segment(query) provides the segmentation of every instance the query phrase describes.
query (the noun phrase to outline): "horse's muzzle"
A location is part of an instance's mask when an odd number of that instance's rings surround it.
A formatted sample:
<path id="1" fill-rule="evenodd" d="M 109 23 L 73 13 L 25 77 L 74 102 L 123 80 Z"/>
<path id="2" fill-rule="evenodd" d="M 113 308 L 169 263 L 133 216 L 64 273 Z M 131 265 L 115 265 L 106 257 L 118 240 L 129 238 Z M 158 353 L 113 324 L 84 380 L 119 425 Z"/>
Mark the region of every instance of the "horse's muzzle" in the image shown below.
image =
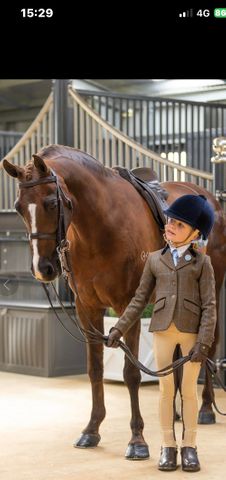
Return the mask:
<path id="1" fill-rule="evenodd" d="M 54 281 L 55 279 L 61 275 L 61 271 L 60 262 L 59 262 L 57 257 L 50 260 L 49 259 L 44 257 L 40 257 L 38 264 L 38 269 L 36 270 L 32 264 L 32 273 L 34 277 L 38 280 L 42 282 L 46 282 L 46 283 Z"/>

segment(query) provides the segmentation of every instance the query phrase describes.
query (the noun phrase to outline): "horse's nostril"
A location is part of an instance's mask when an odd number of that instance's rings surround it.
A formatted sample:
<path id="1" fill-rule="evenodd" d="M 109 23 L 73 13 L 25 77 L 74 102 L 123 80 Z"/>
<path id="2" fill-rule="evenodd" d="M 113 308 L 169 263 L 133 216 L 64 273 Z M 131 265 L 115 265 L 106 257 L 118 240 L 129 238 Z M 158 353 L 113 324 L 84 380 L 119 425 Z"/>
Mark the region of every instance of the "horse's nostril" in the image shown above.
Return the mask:
<path id="1" fill-rule="evenodd" d="M 38 265 L 40 273 L 44 275 L 51 276 L 54 272 L 54 268 L 51 262 L 44 258 L 40 258 L 39 265 Z"/>
<path id="2" fill-rule="evenodd" d="M 46 271 L 47 275 L 51 275 L 53 273 L 53 269 L 52 265 L 49 264 L 46 268 Z"/>

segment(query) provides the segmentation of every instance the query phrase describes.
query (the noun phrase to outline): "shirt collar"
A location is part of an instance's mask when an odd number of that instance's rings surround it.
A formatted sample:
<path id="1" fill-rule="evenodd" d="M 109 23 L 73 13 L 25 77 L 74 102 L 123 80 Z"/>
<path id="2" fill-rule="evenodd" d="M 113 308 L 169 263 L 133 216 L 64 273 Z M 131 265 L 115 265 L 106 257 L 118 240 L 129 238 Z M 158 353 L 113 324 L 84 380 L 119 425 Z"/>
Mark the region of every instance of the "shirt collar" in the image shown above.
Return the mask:
<path id="1" fill-rule="evenodd" d="M 189 247 L 192 244 L 190 243 L 185 245 L 175 248 L 177 247 L 174 247 L 170 246 L 170 250 L 172 254 L 172 251 L 176 249 L 178 253 L 178 257 L 181 257 L 184 253 Z"/>

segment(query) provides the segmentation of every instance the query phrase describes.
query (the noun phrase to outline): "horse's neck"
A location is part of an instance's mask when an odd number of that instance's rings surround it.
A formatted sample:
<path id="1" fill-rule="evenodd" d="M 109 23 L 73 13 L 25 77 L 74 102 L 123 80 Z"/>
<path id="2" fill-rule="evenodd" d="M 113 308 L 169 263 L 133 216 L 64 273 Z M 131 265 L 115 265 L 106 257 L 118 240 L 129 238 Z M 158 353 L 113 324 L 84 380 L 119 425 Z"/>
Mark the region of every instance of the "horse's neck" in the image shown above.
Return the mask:
<path id="1" fill-rule="evenodd" d="M 108 180 L 99 178 L 97 173 L 92 171 L 76 162 L 70 164 L 70 160 L 64 164 L 56 164 L 54 169 L 68 189 L 74 208 L 72 220 L 72 227 L 77 233 L 79 238 L 83 239 L 88 237 L 95 237 L 95 227 L 99 224 L 103 225 L 103 218 L 106 222 L 108 191 Z"/>

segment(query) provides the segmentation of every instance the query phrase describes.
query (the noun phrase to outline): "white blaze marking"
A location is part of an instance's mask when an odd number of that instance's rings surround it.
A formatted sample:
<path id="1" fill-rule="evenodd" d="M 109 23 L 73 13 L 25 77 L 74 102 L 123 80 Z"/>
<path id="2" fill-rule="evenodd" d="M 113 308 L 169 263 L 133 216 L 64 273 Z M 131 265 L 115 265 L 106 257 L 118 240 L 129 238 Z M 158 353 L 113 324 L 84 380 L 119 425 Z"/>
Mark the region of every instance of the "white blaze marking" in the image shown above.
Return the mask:
<path id="1" fill-rule="evenodd" d="M 33 251 L 33 263 L 34 273 L 40 272 L 39 271 L 38 265 L 39 261 L 38 245 L 38 241 L 37 239 L 33 239 L 32 241 Z M 37 233 L 36 216 L 36 211 L 37 205 L 32 203 L 33 204 L 29 204 L 28 209 L 30 214 L 31 220 L 31 233 Z"/>

